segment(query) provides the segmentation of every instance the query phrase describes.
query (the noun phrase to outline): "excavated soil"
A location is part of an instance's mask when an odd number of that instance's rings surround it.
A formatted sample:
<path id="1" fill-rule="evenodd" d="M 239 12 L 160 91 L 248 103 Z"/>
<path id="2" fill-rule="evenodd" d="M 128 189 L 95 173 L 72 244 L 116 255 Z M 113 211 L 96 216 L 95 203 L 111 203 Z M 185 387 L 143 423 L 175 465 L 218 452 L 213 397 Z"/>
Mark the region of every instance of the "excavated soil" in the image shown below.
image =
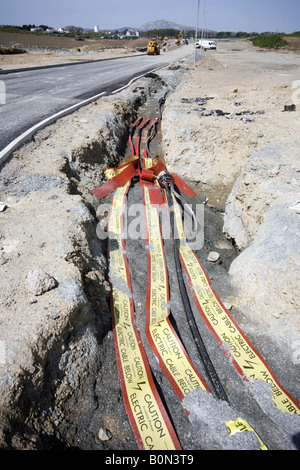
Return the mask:
<path id="1" fill-rule="evenodd" d="M 7 70 L 17 68 L 24 68 L 68 63 L 84 61 L 97 60 L 119 57 L 126 55 L 136 55 L 139 51 L 147 46 L 147 38 L 141 38 L 134 40 L 124 40 L 86 39 L 78 41 L 74 38 L 68 37 L 60 37 L 41 35 L 10 33 L 0 32 L 0 70 Z"/>
<path id="2" fill-rule="evenodd" d="M 105 97 L 63 118 L 36 134 L 33 141 L 20 148 L 1 169 L 1 199 L 5 208 L 0 214 L 0 268 L 1 272 L 0 313 L 0 445 L 2 449 L 136 450 L 137 446 L 127 417 L 120 386 L 115 356 L 111 323 L 106 242 L 97 237 L 97 229 L 105 225 L 110 195 L 102 203 L 88 192 L 104 182 L 104 169 L 117 165 L 128 152 L 128 131 L 139 114 L 154 119 L 158 114 L 157 101 L 168 92 L 164 106 L 161 126 L 151 148 L 162 156 L 168 167 L 182 176 L 199 193 L 192 204 L 202 204 L 207 197 L 204 214 L 204 245 L 196 251 L 215 289 L 251 342 L 265 358 L 280 381 L 293 397 L 299 401 L 299 318 L 294 306 L 299 304 L 299 281 L 298 275 L 299 244 L 294 242 L 300 214 L 289 207 L 300 198 L 296 152 L 299 142 L 299 116 L 296 84 L 300 57 L 294 52 L 259 52 L 247 42 L 224 43 L 194 63 L 192 58 L 145 77 L 116 95 Z M 188 418 L 148 347 L 144 331 L 146 264 L 144 240 L 129 240 L 126 246 L 133 286 L 137 322 L 153 374 L 161 392 L 184 450 L 259 449 L 259 441 L 250 432 L 230 437 L 223 423 L 233 416 L 245 417 L 270 449 L 283 450 L 299 448 L 300 427 L 298 417 L 275 413 L 268 403 L 269 390 L 263 387 L 253 390 L 245 386 L 202 324 L 204 339 L 228 394 L 231 406 L 199 393 L 190 394 L 185 403 L 191 414 Z M 173 319 L 195 365 L 204 374 L 183 314 L 177 287 L 171 247 L 166 243 Z M 134 182 L 128 196 L 128 204 L 141 202 L 140 186 Z M 38 268 L 39 293 L 29 281 Z M 268 277 L 263 267 L 266 260 L 257 254 L 258 248 L 268 256 Z M 219 253 L 218 261 L 212 263 L 207 256 L 212 250 Z M 283 295 L 278 286 L 289 272 Z M 296 104 L 294 111 L 284 111 L 284 106 Z M 273 238 L 280 231 L 281 243 Z M 273 299 L 272 309 L 268 303 L 271 295 Z"/>

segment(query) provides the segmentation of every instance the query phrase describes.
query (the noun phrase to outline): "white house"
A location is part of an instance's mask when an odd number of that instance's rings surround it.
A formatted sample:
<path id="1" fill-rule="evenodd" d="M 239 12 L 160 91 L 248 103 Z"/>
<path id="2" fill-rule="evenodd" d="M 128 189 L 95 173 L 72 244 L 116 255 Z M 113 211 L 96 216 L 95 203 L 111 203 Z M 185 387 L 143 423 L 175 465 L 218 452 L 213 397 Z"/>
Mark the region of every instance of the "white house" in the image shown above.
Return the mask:
<path id="1" fill-rule="evenodd" d="M 139 32 L 137 31 L 131 30 L 127 30 L 126 35 L 127 36 L 132 37 L 130 36 L 135 36 L 139 37 Z"/>
<path id="2" fill-rule="evenodd" d="M 64 27 L 60 27 L 58 30 L 59 33 L 69 33 L 69 30 L 68 29 Z"/>

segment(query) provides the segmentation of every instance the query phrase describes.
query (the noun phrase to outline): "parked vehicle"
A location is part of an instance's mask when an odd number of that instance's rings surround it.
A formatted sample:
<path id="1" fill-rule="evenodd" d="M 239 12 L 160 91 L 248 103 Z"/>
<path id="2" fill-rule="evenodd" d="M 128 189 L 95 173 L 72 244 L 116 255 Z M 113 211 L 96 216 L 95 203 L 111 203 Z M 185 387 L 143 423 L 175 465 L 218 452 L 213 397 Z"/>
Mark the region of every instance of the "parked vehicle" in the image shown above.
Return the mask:
<path id="1" fill-rule="evenodd" d="M 182 34 L 182 38 L 183 40 L 185 36 L 184 35 L 184 30 L 180 31 L 180 32 L 177 38 L 173 40 L 175 41 L 173 42 L 177 45 L 180 45 L 181 43 L 181 36 Z"/>
<path id="2" fill-rule="evenodd" d="M 203 48 L 205 50 L 215 50 L 217 49 L 217 45 L 213 41 L 205 40 L 199 40 L 196 45 L 197 48 Z"/>
<path id="3" fill-rule="evenodd" d="M 158 38 L 157 35 L 154 35 L 150 36 L 147 48 L 147 55 L 159 55 L 160 53 L 160 46 L 158 42 Z"/>

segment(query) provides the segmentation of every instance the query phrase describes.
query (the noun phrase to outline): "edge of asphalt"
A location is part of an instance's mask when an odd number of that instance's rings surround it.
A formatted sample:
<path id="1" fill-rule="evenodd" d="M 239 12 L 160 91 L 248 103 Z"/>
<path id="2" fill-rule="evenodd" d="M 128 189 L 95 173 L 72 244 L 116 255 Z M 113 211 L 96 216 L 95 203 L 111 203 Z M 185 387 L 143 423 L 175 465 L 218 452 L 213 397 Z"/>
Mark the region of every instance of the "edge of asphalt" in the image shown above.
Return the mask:
<path id="1" fill-rule="evenodd" d="M 0 169 L 5 162 L 12 153 L 23 144 L 31 139 L 34 134 L 38 131 L 58 120 L 60 118 L 70 114 L 81 107 L 90 103 L 98 99 L 105 94 L 114 94 L 128 87 L 135 81 L 149 73 L 154 72 L 166 66 L 166 63 L 150 70 L 148 70 L 139 75 L 132 77 L 126 84 L 115 90 L 104 91 L 88 98 L 58 112 L 39 122 L 27 130 L 7 145 L 4 149 L 0 150 Z M 115 60 L 121 57 L 114 57 L 111 58 L 78 62 L 62 64 L 57 64 L 17 69 L 11 69 L 4 71 L 0 70 L 0 74 L 23 72 L 24 71 L 40 69 L 82 64 L 83 63 L 90 63 L 108 60 Z M 168 64 L 169 65 L 177 61 L 179 59 L 175 59 Z M 139 56 L 145 55 L 145 53 L 140 53 Z M 126 57 L 132 57 L 132 55 L 127 55 Z M 135 58 L 138 55 L 134 55 Z"/>
<path id="2" fill-rule="evenodd" d="M 49 68 L 62 67 L 75 65 L 86 64 L 90 63 L 97 62 L 109 61 L 118 59 L 123 58 L 135 57 L 145 55 L 145 53 L 138 53 L 140 54 L 129 55 L 117 57 L 113 57 L 93 60 L 88 60 L 69 62 L 57 64 L 45 65 L 29 67 L 10 69 L 8 69 L 4 70 L 0 69 L 0 75 L 3 75 L 13 73 L 17 73 L 29 71 L 42 69 Z"/>
<path id="3" fill-rule="evenodd" d="M 39 122 L 33 126 L 28 129 L 23 133 L 8 144 L 5 148 L 0 151 L 0 168 L 14 151 L 18 149 L 21 145 L 30 140 L 35 133 L 40 130 L 56 121 L 60 118 L 72 113 L 81 107 L 90 103 L 98 99 L 104 95 L 114 94 L 128 87 L 135 81 L 149 73 L 153 72 L 162 68 L 166 66 L 166 63 L 139 75 L 132 77 L 126 84 L 115 90 L 111 91 L 104 91 L 88 98 L 58 112 Z M 58 64 L 60 65 L 48 66 L 50 67 L 70 65 L 75 65 L 73 64 Z M 29 69 L 47 68 L 47 66 L 42 67 L 31 68 Z M 115 58 L 109 59 L 101 59 L 104 60 L 114 60 Z M 21 69 L 22 72 L 26 69 Z M 13 72 L 17 72 L 14 69 Z M 90 62 L 95 62 L 93 61 L 87 61 Z"/>

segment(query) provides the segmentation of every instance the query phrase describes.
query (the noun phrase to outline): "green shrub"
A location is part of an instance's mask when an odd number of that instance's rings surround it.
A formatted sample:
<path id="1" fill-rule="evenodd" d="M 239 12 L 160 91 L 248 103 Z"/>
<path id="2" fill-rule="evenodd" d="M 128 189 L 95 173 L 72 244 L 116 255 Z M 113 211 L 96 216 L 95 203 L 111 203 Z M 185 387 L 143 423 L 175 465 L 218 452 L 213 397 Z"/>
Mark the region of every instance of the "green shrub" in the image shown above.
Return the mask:
<path id="1" fill-rule="evenodd" d="M 252 42 L 254 46 L 257 46 L 262 48 L 266 48 L 271 49 L 269 48 L 274 48 L 276 49 L 284 46 L 288 44 L 283 38 L 283 34 L 272 34 L 268 35 L 261 35 L 251 39 Z"/>

